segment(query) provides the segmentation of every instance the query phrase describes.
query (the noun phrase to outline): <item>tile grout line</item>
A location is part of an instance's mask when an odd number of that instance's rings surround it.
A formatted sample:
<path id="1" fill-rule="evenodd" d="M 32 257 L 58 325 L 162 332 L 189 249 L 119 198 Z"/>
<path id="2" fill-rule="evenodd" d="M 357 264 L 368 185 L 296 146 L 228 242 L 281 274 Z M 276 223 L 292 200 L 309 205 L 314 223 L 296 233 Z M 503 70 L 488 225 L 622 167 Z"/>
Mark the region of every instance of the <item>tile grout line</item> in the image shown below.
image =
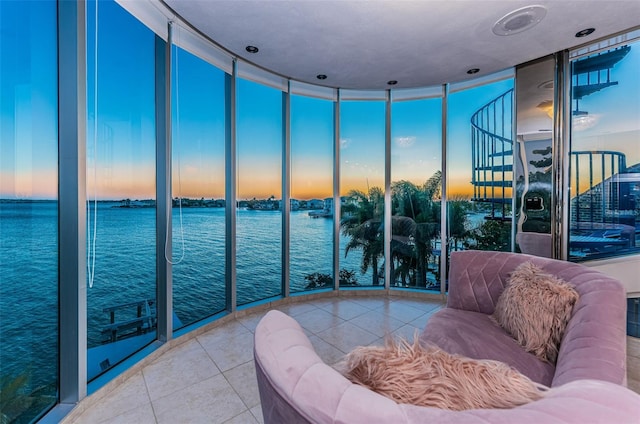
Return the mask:
<path id="1" fill-rule="evenodd" d="M 153 415 L 154 420 L 156 424 L 158 424 L 158 418 L 156 413 L 155 408 L 150 396 L 148 383 L 144 373 L 144 370 L 147 368 L 145 367 L 140 371 L 145 387 L 145 391 L 150 404 Z"/>

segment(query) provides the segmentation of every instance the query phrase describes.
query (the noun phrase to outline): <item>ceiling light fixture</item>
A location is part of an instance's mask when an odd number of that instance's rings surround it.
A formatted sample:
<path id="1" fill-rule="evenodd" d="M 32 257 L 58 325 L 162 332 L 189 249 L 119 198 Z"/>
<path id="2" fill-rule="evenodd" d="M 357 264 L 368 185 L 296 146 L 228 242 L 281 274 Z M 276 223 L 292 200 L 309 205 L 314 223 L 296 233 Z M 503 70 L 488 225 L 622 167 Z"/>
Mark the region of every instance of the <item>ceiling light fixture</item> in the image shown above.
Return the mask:
<path id="1" fill-rule="evenodd" d="M 395 80 L 391 80 L 386 83 L 389 85 L 395 85 L 399 82 Z"/>
<path id="2" fill-rule="evenodd" d="M 500 36 L 504 36 L 516 34 L 528 30 L 540 22 L 546 15 L 547 11 L 546 7 L 539 5 L 534 5 L 517 9 L 505 15 L 494 24 L 492 28 L 493 33 Z"/>
<path id="3" fill-rule="evenodd" d="M 548 80 L 544 82 L 543 82 L 538 85 L 538 88 L 542 90 L 552 90 L 554 87 L 554 80 Z"/>
<path id="4" fill-rule="evenodd" d="M 245 49 L 246 51 L 253 54 L 258 53 L 259 50 L 258 47 L 256 47 L 251 45 L 247 45 Z"/>
<path id="5" fill-rule="evenodd" d="M 481 70 L 478 68 L 472 68 L 467 71 L 467 74 L 471 74 L 470 75 L 478 73 Z"/>
<path id="6" fill-rule="evenodd" d="M 591 34 L 595 31 L 595 28 L 587 28 L 577 32 L 575 35 L 575 37 L 579 38 L 587 36 Z"/>
<path id="7" fill-rule="evenodd" d="M 324 80 L 327 79 L 327 75 L 321 74 L 317 75 L 316 78 L 320 80 Z"/>

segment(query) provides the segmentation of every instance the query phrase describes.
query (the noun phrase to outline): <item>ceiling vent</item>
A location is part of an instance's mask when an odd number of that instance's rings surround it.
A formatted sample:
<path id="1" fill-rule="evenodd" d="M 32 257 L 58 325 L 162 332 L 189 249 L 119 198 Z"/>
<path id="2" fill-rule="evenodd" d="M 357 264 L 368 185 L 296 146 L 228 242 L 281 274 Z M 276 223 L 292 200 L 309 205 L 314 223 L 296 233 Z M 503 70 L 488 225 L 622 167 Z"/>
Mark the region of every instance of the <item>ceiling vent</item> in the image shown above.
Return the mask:
<path id="1" fill-rule="evenodd" d="M 493 25 L 492 30 L 494 34 L 501 36 L 513 35 L 528 30 L 537 24 L 546 16 L 547 10 L 544 6 L 538 5 L 534 5 L 517 9 L 505 15 Z"/>

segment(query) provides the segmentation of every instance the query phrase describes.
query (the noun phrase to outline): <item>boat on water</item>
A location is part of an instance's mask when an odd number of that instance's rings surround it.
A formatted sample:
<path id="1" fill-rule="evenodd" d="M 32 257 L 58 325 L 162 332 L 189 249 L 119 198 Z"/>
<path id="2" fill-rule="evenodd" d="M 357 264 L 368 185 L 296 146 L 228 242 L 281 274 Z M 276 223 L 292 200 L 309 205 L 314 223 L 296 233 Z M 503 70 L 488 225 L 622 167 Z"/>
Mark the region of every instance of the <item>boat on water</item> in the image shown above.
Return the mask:
<path id="1" fill-rule="evenodd" d="M 312 218 L 318 218 L 322 217 L 325 218 L 329 218 L 333 217 L 333 212 L 329 210 L 324 209 L 322 210 L 317 210 L 311 211 L 307 214 Z"/>

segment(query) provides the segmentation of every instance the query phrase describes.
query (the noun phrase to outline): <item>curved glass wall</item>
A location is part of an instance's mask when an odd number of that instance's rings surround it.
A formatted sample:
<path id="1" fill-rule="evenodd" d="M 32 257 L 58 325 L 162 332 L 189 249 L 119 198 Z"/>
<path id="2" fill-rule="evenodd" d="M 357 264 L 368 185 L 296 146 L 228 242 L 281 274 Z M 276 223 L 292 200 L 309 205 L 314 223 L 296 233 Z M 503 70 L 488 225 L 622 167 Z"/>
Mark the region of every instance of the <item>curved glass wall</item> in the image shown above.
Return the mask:
<path id="1" fill-rule="evenodd" d="M 440 249 L 441 191 L 442 175 L 441 171 L 442 149 L 442 102 L 440 98 L 427 99 L 392 103 L 391 178 L 392 219 L 391 260 L 391 287 L 405 287 L 440 290 Z"/>
<path id="2" fill-rule="evenodd" d="M 334 102 L 300 96 L 291 96 L 291 201 L 290 224 L 290 291 L 297 292 L 321 288 L 333 288 L 333 161 L 334 139 Z"/>
<path id="3" fill-rule="evenodd" d="M 339 263 L 341 286 L 384 287 L 385 265 L 391 270 L 390 286 L 438 290 L 440 241 L 442 127 L 441 98 L 392 102 L 391 122 L 386 122 L 386 101 L 341 100 L 339 122 L 334 122 L 334 102 L 302 96 L 291 96 L 291 120 L 283 114 L 283 91 L 237 77 L 233 82 L 223 71 L 176 46 L 172 63 L 173 101 L 172 119 L 173 251 L 164 253 L 173 264 L 173 304 L 169 306 L 177 329 L 224 310 L 283 295 L 282 197 L 291 196 L 289 282 L 291 293 L 333 286 L 332 198 L 341 196 Z M 156 339 L 157 318 L 165 312 L 156 310 L 157 282 L 156 229 L 156 189 L 155 112 L 156 46 L 161 44 L 154 32 L 113 2 L 87 2 L 87 118 L 86 171 L 87 200 L 87 377 L 92 380 Z M 7 383 L 15 389 L 11 408 L 2 410 L 2 419 L 30 421 L 56 401 L 58 386 L 58 336 L 78 329 L 58 328 L 57 129 L 55 2 L 0 2 L 2 27 L 0 72 L 1 105 L 0 282 L 0 362 L 4 403 Z M 573 103 L 572 173 L 570 254 L 574 260 L 638 252 L 634 218 L 637 214 L 638 112 L 638 89 L 636 43 L 614 49 L 620 57 L 605 75 L 587 70 L 588 55 L 573 61 Z M 447 215 L 449 249 L 510 250 L 513 151 L 510 147 L 513 80 L 504 80 L 453 92 L 447 98 Z M 230 234 L 225 233 L 224 198 L 233 185 L 224 179 L 230 157 L 237 160 L 236 252 L 231 252 Z M 384 217 L 385 164 L 391 168 L 391 216 Z M 581 237 L 607 239 L 603 250 L 580 247 Z M 384 220 L 391 224 L 391 258 L 384 258 Z M 287 122 L 291 131 L 290 162 L 282 163 Z M 334 157 L 339 157 L 340 193 L 333 193 Z M 236 274 L 222 266 L 225 255 L 237 254 Z M 290 172 L 290 193 L 283 193 L 283 176 Z M 585 221 L 599 234 L 581 234 Z M 339 150 L 334 152 L 336 124 L 340 131 Z M 607 84 L 606 89 L 587 93 L 594 84 Z M 385 146 L 387 125 L 391 126 L 391 146 Z M 592 152 L 606 148 L 615 152 L 595 156 Z M 228 304 L 234 289 L 238 305 Z M 312 219 L 311 211 L 327 217 Z M 25 292 L 33 306 L 25 305 Z"/>
<path id="4" fill-rule="evenodd" d="M 173 255 L 169 258 L 173 264 L 173 286 L 174 328 L 180 328 L 225 309 L 225 90 L 225 73 L 183 49 L 173 46 L 172 141 Z"/>
<path id="5" fill-rule="evenodd" d="M 282 195 L 283 95 L 281 91 L 245 79 L 238 79 L 237 122 L 237 155 L 238 171 L 237 194 L 237 292 L 238 306 L 282 294 L 281 251 L 282 217 L 280 204 Z"/>
<path id="6" fill-rule="evenodd" d="M 87 321 L 87 378 L 91 380 L 155 339 L 156 311 L 156 227 L 155 204 L 155 80 L 154 33 L 114 2 L 87 3 L 87 73 L 88 77 L 87 98 L 88 111 L 87 138 L 87 248 L 88 254 Z M 98 22 L 94 20 L 96 3 L 98 6 Z"/>
<path id="7" fill-rule="evenodd" d="M 640 246 L 640 145 L 640 83 L 637 72 L 640 67 L 640 42 L 627 44 L 574 60 L 571 66 L 572 85 L 570 175 L 570 192 L 569 259 L 576 261 L 638 253 Z"/>
<path id="8" fill-rule="evenodd" d="M 513 170 L 512 128 L 513 116 L 512 96 L 513 79 L 508 79 L 452 93 L 448 97 L 447 181 L 447 226 L 449 251 L 469 249 L 511 251 L 511 209 Z"/>
<path id="9" fill-rule="evenodd" d="M 340 235 L 340 286 L 384 286 L 384 234 L 383 230 L 385 173 L 385 101 L 342 101 L 340 107 L 340 186 L 341 208 Z"/>
<path id="10" fill-rule="evenodd" d="M 56 3 L 47 1 L 17 2 L 2 1 L 0 7 L 0 175 L 0 422 L 25 423 L 33 420 L 56 403 L 58 386 L 58 191 L 57 53 Z"/>

